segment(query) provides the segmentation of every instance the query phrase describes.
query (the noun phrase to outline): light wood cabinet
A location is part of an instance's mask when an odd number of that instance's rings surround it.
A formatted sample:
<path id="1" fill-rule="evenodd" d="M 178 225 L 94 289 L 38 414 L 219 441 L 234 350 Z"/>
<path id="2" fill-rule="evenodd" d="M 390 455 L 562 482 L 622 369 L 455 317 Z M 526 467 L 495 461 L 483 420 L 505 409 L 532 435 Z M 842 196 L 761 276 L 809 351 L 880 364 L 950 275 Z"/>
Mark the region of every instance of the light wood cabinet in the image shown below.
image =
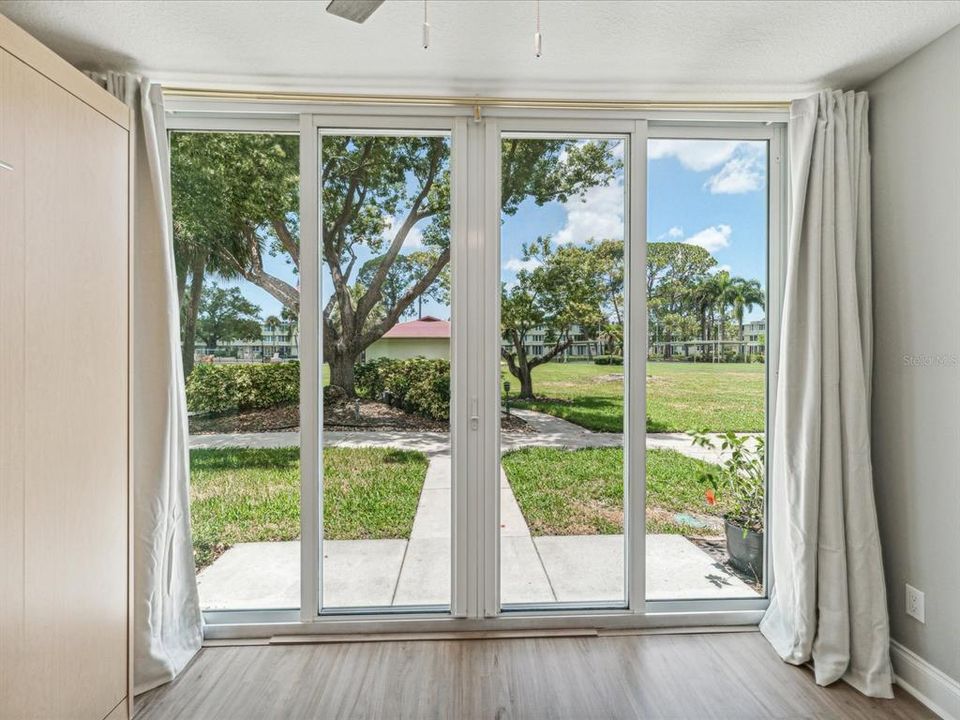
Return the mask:
<path id="1" fill-rule="evenodd" d="M 127 717 L 129 686 L 129 313 L 129 116 L 126 107 L 0 16 L 0 232 L 0 718 L 84 718 Z"/>

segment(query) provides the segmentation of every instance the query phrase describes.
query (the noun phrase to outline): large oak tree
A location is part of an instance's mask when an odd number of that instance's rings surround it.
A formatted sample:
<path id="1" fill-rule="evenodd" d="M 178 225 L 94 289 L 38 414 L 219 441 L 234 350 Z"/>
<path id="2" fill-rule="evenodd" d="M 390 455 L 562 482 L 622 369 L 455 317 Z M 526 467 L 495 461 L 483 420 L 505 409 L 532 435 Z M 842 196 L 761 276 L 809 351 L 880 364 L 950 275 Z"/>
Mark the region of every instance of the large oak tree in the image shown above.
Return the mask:
<path id="1" fill-rule="evenodd" d="M 354 366 L 366 348 L 409 312 L 424 295 L 442 297 L 450 253 L 450 187 L 449 142 L 445 137 L 323 136 L 321 155 L 322 217 L 321 259 L 330 290 L 323 311 L 323 357 L 330 364 L 332 384 L 341 386 L 348 395 L 354 394 Z M 191 299 L 201 294 L 204 275 L 211 272 L 227 277 L 242 277 L 269 292 L 291 313 L 299 313 L 299 287 L 268 272 L 263 261 L 266 254 L 284 258 L 298 275 L 300 263 L 300 232 L 298 216 L 299 167 L 296 137 L 259 134 L 180 134 L 172 136 L 172 174 L 178 285 L 184 301 L 184 355 L 187 360 L 190 326 L 197 316 Z M 563 202 L 612 179 L 617 163 L 605 141 L 582 143 L 565 140 L 505 139 L 503 143 L 501 200 L 503 214 L 512 215 L 527 197 L 539 205 L 555 200 Z M 416 248 L 409 242 L 416 227 L 423 239 Z"/>

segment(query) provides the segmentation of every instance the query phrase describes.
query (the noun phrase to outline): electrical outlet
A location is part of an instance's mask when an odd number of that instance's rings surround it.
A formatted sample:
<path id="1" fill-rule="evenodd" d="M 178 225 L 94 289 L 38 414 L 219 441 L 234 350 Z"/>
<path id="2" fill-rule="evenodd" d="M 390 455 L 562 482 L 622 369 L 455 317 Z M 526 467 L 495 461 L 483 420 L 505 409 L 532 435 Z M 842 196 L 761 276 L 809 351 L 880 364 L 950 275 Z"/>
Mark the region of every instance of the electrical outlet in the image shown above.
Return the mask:
<path id="1" fill-rule="evenodd" d="M 916 619 L 921 623 L 925 623 L 924 616 L 924 593 L 908 584 L 906 584 L 906 614 Z"/>

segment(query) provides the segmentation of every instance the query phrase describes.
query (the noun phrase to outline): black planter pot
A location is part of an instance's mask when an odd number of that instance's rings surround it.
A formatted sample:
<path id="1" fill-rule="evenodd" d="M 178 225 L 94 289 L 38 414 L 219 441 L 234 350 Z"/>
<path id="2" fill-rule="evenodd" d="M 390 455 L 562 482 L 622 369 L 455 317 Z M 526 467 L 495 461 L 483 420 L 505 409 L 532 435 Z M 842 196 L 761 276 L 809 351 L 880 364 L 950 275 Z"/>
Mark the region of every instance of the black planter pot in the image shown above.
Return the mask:
<path id="1" fill-rule="evenodd" d="M 727 552 L 730 562 L 734 567 L 742 572 L 754 575 L 758 579 L 762 579 L 763 567 L 763 555 L 764 545 L 763 534 L 748 529 L 744 535 L 744 528 L 735 524 L 729 520 L 725 520 L 725 528 Z"/>

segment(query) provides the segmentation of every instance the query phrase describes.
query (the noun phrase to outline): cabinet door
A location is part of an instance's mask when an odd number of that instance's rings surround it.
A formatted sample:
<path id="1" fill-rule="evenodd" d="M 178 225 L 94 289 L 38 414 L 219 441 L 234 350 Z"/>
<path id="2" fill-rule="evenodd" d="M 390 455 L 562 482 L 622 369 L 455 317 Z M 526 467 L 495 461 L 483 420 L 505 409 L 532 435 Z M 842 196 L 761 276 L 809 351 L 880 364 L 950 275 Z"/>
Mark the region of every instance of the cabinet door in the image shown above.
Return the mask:
<path id="1" fill-rule="evenodd" d="M 14 359 L 3 370 L 20 374 L 19 418 L 3 416 L 14 432 L 16 467 L 11 469 L 9 493 L 20 494 L 22 549 L 22 641 L 16 671 L 22 682 L 13 691 L 29 699 L 25 717 L 103 718 L 125 699 L 127 663 L 128 285 L 127 131 L 10 56 L 4 58 L 5 75 L 23 77 L 15 101 L 3 103 L 0 114 L 22 120 L 22 155 L 23 239 L 20 265 L 21 341 L 3 346 Z"/>
<path id="2" fill-rule="evenodd" d="M 24 383 L 25 355 L 23 346 L 25 297 L 24 270 L 24 135 L 26 124 L 24 97 L 28 68 L 0 49 L 0 162 L 5 163 L 0 169 L 0 485 L 0 709 L 15 717 L 25 714 L 22 689 L 27 676 L 22 660 L 25 651 L 24 632 L 25 605 L 23 556 L 24 552 Z"/>

